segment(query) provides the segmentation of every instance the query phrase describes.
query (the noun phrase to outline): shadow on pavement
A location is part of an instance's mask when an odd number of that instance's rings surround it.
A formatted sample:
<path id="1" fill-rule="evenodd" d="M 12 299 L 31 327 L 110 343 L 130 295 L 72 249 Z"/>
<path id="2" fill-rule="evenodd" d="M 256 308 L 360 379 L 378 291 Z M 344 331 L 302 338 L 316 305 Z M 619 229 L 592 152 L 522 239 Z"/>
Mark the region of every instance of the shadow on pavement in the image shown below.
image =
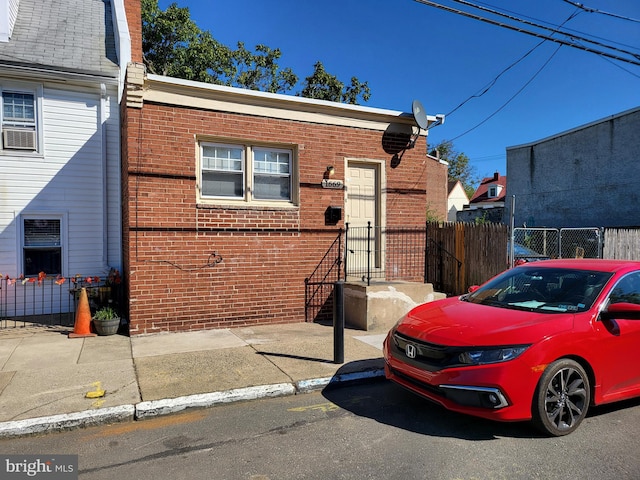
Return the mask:
<path id="1" fill-rule="evenodd" d="M 365 381 L 348 387 L 336 388 L 330 383 L 322 392 L 324 397 L 339 407 L 356 415 L 373 419 L 378 422 L 427 436 L 448 437 L 470 440 L 493 440 L 499 437 L 524 438 L 538 438 L 543 437 L 528 422 L 510 423 L 494 422 L 449 411 L 438 405 L 420 397 L 386 380 L 378 377 L 377 381 Z M 338 371 L 336 375 L 344 374 L 352 369 L 347 364 Z"/>

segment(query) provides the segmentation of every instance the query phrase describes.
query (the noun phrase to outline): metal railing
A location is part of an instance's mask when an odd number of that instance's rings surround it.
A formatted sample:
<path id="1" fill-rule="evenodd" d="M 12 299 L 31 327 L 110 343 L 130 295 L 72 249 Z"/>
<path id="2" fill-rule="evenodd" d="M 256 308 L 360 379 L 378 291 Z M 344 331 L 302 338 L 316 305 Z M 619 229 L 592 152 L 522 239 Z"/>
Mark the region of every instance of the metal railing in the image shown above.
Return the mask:
<path id="1" fill-rule="evenodd" d="M 376 280 L 393 281 L 398 280 L 415 282 L 432 283 L 437 290 L 450 294 L 458 293 L 462 262 L 439 243 L 428 237 L 427 225 L 423 227 L 373 227 L 369 221 L 367 227 L 350 227 L 346 224 L 345 243 L 345 278 L 359 280 L 370 284 L 372 279 Z"/>
<path id="2" fill-rule="evenodd" d="M 333 288 L 335 283 L 341 279 L 342 247 L 342 229 L 340 229 L 337 237 L 333 242 L 310 276 L 305 279 L 305 322 L 323 320 L 328 321 L 332 319 L 333 303 Z"/>
<path id="3" fill-rule="evenodd" d="M 444 248 L 441 243 L 431 239 L 427 239 L 427 251 L 425 257 L 425 282 L 429 281 L 433 286 L 434 290 L 451 295 L 456 295 L 465 293 L 465 288 L 461 281 L 461 276 L 462 262 L 451 253 Z"/>
<path id="4" fill-rule="evenodd" d="M 0 279 L 0 328 L 25 326 L 29 323 L 47 325 L 74 326 L 78 295 L 82 288 L 86 288 L 90 306 L 93 311 L 101 305 L 112 304 L 116 309 L 121 310 L 123 292 L 120 283 L 119 276 L 94 277 L 52 277 L 42 274 L 37 277 L 21 277 L 15 278 L 5 277 Z"/>

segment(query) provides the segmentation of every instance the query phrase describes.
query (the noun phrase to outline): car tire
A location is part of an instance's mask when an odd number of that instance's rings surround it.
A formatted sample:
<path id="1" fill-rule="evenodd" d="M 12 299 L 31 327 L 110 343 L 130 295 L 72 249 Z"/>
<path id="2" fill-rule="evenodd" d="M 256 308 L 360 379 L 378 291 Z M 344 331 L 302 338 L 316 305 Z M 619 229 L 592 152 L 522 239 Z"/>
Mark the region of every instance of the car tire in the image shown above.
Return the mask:
<path id="1" fill-rule="evenodd" d="M 534 425 L 543 432 L 552 436 L 562 436 L 573 432 L 580 424 L 585 417 L 589 406 L 591 397 L 589 379 L 583 367 L 576 361 L 564 358 L 556 361 L 547 366 L 537 386 L 533 400 L 532 417 Z"/>

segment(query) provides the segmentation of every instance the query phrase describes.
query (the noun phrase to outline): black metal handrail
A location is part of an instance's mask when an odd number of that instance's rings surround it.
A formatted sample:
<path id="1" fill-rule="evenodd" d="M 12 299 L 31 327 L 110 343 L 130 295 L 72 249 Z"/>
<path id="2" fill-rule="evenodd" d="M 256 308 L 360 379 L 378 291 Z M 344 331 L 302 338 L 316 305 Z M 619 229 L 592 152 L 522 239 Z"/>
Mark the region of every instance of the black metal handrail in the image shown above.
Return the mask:
<path id="1" fill-rule="evenodd" d="M 428 278 L 436 290 L 454 295 L 464 293 L 460 291 L 460 274 L 462 263 L 454 254 L 443 248 L 442 244 L 443 243 L 427 237 L 424 274 L 426 279 Z M 430 254 L 430 245 L 436 248 L 434 254 Z M 430 260 L 437 260 L 437 262 L 430 262 Z M 454 268 L 450 268 L 453 264 Z"/>
<path id="2" fill-rule="evenodd" d="M 340 228 L 338 235 L 327 250 L 322 258 L 310 276 L 305 279 L 305 321 L 311 321 L 330 318 L 330 313 L 332 309 L 332 301 L 333 285 L 341 279 L 342 263 L 342 238 L 343 232 Z"/>

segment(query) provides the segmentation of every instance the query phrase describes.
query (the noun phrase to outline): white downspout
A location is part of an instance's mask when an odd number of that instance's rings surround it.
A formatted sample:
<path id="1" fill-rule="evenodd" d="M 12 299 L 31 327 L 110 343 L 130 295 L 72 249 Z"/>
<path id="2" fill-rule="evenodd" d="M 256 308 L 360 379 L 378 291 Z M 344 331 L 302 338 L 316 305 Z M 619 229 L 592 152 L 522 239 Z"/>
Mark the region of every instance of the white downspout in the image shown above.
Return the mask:
<path id="1" fill-rule="evenodd" d="M 107 94 L 106 84 L 101 83 L 100 88 L 100 111 L 99 115 L 100 119 L 101 149 L 102 194 L 102 233 L 103 237 L 102 248 L 102 264 L 105 271 L 105 276 L 109 270 L 108 261 L 108 247 L 109 243 L 108 224 L 108 183 L 107 179 L 108 175 L 107 126 L 106 110 Z"/>

